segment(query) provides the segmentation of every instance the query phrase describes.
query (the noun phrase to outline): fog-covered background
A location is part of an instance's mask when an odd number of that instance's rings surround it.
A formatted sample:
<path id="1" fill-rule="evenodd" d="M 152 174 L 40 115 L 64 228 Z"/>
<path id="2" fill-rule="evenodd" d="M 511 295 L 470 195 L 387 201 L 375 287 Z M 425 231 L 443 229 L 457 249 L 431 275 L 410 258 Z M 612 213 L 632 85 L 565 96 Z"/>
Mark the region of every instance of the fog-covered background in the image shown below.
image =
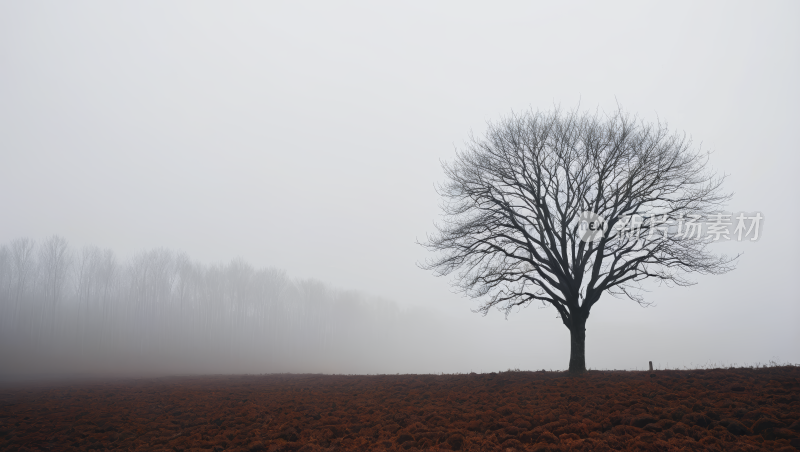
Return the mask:
<path id="1" fill-rule="evenodd" d="M 439 213 L 434 184 L 444 180 L 439 161 L 451 159 L 470 133 L 481 134 L 487 122 L 521 109 L 562 107 L 609 111 L 620 105 L 648 120 L 664 120 L 713 152 L 712 168 L 730 175 L 725 188 L 736 193 L 727 210 L 762 212 L 765 218 L 759 242 L 717 244 L 720 252 L 743 252 L 737 270 L 723 276 L 695 278 L 700 284 L 689 288 L 652 287 L 646 298 L 656 306 L 644 309 L 629 301 L 605 297 L 595 307 L 586 327 L 588 368 L 642 368 L 650 360 L 663 367 L 778 361 L 800 363 L 800 299 L 796 286 L 800 248 L 796 175 L 800 154 L 796 132 L 800 119 L 800 6 L 795 2 L 743 3 L 517 3 L 183 2 L 9 2 L 0 3 L 0 356 L 2 375 L 210 372 L 296 372 L 385 373 L 494 371 L 502 369 L 566 369 L 570 336 L 553 309 L 532 306 L 505 318 L 497 311 L 484 318 L 469 311 L 478 305 L 453 293 L 448 282 L 416 267 L 427 255 L 416 242 L 432 231 Z M 31 259 L 24 265 L 14 258 L 27 248 Z M 62 248 L 63 268 L 52 264 Z"/>

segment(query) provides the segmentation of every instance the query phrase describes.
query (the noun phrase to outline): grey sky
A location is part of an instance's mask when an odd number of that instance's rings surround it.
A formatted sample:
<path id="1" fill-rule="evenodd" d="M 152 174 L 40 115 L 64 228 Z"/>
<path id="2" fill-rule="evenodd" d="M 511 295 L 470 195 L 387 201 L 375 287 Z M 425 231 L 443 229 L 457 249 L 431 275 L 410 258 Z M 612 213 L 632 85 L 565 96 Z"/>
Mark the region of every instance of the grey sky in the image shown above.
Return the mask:
<path id="1" fill-rule="evenodd" d="M 499 312 L 482 319 L 468 310 L 476 304 L 452 293 L 448 282 L 414 266 L 427 255 L 415 242 L 431 231 L 439 213 L 434 184 L 443 178 L 439 161 L 450 159 L 471 132 L 481 134 L 487 121 L 533 106 L 612 110 L 618 105 L 651 121 L 660 118 L 714 152 L 711 165 L 730 176 L 725 188 L 735 192 L 730 211 L 761 211 L 766 218 L 760 242 L 719 245 L 726 253 L 744 251 L 737 270 L 724 276 L 695 278 L 701 283 L 691 288 L 655 288 L 647 297 L 658 305 L 644 310 L 632 302 L 605 297 L 594 309 L 587 328 L 587 367 L 630 368 L 647 364 L 753 363 L 774 359 L 800 363 L 800 299 L 796 287 L 800 241 L 796 180 L 800 149 L 796 135 L 800 121 L 800 5 L 796 2 L 741 3 L 737 2 L 438 3 L 252 2 L 54 2 L 8 1 L 0 3 L 0 244 L 24 235 L 37 239 L 56 233 L 75 245 L 94 244 L 115 249 L 122 256 L 161 246 L 184 251 L 204 263 L 241 257 L 255 265 L 285 268 L 292 277 L 315 277 L 332 285 L 384 296 L 402 305 L 434 308 L 452 320 L 441 328 L 481 338 L 484 346 L 441 365 L 443 370 L 567 367 L 569 334 L 551 309 L 530 308 L 505 322 Z"/>

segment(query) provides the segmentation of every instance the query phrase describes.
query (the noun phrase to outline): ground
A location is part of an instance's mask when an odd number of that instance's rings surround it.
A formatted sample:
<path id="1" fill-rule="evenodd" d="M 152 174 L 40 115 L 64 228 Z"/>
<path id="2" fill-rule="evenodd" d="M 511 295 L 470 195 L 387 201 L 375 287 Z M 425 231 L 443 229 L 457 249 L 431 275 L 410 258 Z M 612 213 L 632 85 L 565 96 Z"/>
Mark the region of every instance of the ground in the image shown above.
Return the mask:
<path id="1" fill-rule="evenodd" d="M 726 451 L 791 451 L 800 449 L 800 367 L 789 366 L 754 369 L 729 369 L 640 372 L 591 371 L 577 377 L 563 372 L 504 372 L 491 374 L 346 376 L 342 375 L 267 375 L 186 377 L 4 387 L 0 391 L 0 450 L 285 451 L 361 450 L 570 451 L 638 450 L 649 451 L 711 450 Z"/>

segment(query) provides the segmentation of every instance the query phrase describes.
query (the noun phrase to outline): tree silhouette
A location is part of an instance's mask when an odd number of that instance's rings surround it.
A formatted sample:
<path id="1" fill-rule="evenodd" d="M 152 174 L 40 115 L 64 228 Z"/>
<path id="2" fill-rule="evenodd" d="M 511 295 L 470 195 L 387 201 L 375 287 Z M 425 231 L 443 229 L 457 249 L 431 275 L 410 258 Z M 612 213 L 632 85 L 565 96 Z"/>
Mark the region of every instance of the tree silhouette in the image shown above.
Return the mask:
<path id="1" fill-rule="evenodd" d="M 638 283 L 650 277 L 675 285 L 691 285 L 687 273 L 717 274 L 732 270 L 735 257 L 715 256 L 706 249 L 711 239 L 679 230 L 684 219 L 711 215 L 731 196 L 720 191 L 724 177 L 707 170 L 707 153 L 694 150 L 684 134 L 671 133 L 666 125 L 647 123 L 620 110 L 611 115 L 580 113 L 576 110 L 565 113 L 557 109 L 551 112 L 530 111 L 490 124 L 484 138 L 470 137 L 464 150 L 458 151 L 454 161 L 442 163 L 447 180 L 437 188 L 443 202 L 444 221 L 436 225 L 437 233 L 429 236 L 423 245 L 437 255 L 420 266 L 439 276 L 454 274 L 454 285 L 469 296 L 483 300 L 478 311 L 485 314 L 494 306 L 509 314 L 512 308 L 538 302 L 554 306 L 571 335 L 570 372 L 585 371 L 585 327 L 590 311 L 604 293 L 627 297 L 645 306 Z M 601 229 L 586 229 L 587 223 L 598 223 L 605 219 Z"/>

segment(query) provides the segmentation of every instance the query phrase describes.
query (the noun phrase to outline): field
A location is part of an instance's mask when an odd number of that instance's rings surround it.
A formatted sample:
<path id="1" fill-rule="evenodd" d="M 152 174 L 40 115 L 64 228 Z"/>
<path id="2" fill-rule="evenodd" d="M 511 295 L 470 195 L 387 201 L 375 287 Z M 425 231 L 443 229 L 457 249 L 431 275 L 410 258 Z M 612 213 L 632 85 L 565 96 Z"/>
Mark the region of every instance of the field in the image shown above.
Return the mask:
<path id="1" fill-rule="evenodd" d="M 0 450 L 19 450 L 315 451 L 332 450 L 598 451 L 615 450 L 675 451 L 684 450 L 753 451 L 790 451 L 800 449 L 800 367 L 782 367 L 642 372 L 591 371 L 577 378 L 561 372 L 505 372 L 488 374 L 347 376 L 343 375 L 269 375 L 181 377 L 5 387 L 0 390 Z"/>

